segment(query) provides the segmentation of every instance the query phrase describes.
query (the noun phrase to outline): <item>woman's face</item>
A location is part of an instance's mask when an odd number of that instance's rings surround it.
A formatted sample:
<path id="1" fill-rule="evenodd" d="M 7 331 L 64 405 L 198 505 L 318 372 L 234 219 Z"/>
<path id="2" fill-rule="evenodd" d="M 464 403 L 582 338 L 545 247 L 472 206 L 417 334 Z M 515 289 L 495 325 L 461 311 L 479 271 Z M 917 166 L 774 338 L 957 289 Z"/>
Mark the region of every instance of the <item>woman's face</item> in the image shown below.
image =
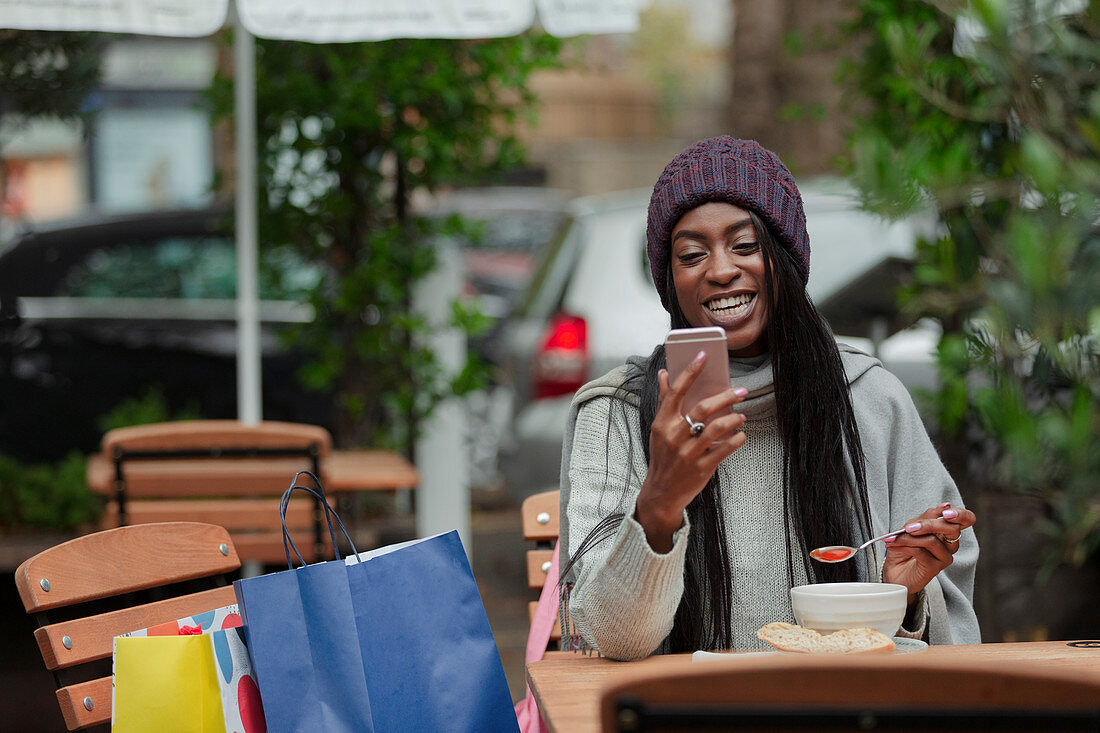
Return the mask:
<path id="1" fill-rule="evenodd" d="M 757 356 L 767 351 L 766 332 L 768 314 L 763 252 L 748 211 L 732 204 L 721 202 L 709 202 L 688 211 L 673 228 L 671 239 L 671 269 L 677 300 L 688 322 L 694 327 L 721 326 L 726 330 L 728 351 L 735 356 Z"/>

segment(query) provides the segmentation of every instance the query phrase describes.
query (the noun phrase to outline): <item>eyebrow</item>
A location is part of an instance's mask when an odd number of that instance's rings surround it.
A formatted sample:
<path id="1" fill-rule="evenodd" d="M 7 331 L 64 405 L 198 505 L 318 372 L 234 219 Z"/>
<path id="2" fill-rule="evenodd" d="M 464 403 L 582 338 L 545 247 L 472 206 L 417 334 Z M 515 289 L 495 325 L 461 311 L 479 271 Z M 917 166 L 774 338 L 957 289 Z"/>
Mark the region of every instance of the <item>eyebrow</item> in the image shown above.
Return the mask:
<path id="1" fill-rule="evenodd" d="M 692 230 L 681 230 L 673 235 L 671 243 L 673 246 L 680 239 L 685 238 L 697 240 L 706 240 L 707 238 L 705 234 Z M 747 226 L 752 226 L 752 221 L 750 217 L 746 216 L 728 226 L 723 233 L 723 237 L 729 237 Z"/>

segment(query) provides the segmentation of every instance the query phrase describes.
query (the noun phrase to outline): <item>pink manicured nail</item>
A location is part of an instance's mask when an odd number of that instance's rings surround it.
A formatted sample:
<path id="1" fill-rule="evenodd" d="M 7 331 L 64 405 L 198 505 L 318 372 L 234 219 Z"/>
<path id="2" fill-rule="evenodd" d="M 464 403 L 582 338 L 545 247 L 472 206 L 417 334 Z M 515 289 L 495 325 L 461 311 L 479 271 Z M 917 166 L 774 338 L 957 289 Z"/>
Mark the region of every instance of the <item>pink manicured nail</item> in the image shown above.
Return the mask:
<path id="1" fill-rule="evenodd" d="M 942 517 L 946 519 L 952 519 L 958 517 L 958 511 L 954 509 L 948 509 L 942 512 Z"/>
<path id="2" fill-rule="evenodd" d="M 883 539 L 884 544 L 890 544 L 896 541 L 897 537 L 896 535 L 892 535 Z"/>
<path id="3" fill-rule="evenodd" d="M 748 395 L 748 390 L 743 387 L 739 387 L 734 390 L 735 395 L 742 398 Z"/>
<path id="4" fill-rule="evenodd" d="M 921 529 L 922 525 L 920 522 L 914 522 L 905 526 L 906 532 L 911 533 Z"/>
<path id="5" fill-rule="evenodd" d="M 940 504 L 937 508 L 942 509 L 940 510 L 945 509 L 951 506 L 951 502 L 945 502 Z"/>
<path id="6" fill-rule="evenodd" d="M 705 359 L 706 355 L 705 351 L 700 350 L 696 356 L 694 360 L 695 363 L 701 363 Z"/>

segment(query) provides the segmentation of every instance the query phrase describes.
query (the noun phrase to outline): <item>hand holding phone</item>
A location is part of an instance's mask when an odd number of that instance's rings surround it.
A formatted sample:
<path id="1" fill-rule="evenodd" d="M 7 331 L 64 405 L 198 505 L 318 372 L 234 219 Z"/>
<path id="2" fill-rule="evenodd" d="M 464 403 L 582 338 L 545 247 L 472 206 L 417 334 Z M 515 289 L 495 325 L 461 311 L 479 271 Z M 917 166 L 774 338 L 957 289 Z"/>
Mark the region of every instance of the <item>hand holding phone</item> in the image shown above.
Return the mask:
<path id="1" fill-rule="evenodd" d="M 649 468 L 636 501 L 635 517 L 643 528 L 650 546 L 657 552 L 666 553 L 672 548 L 673 534 L 682 523 L 682 512 L 705 487 L 721 462 L 746 442 L 746 437 L 739 429 L 746 423 L 743 415 L 733 413 L 730 408 L 748 394 L 745 389 L 731 390 L 726 333 L 721 327 L 673 329 L 665 339 L 667 373 L 659 375 L 661 398 L 650 432 Z M 698 402 L 714 397 L 710 418 L 706 420 Z M 685 388 L 682 374 L 694 364 L 698 370 Z M 707 356 L 700 366 L 695 361 L 701 350 Z M 673 398 L 669 399 L 672 386 L 677 385 Z"/>
<path id="2" fill-rule="evenodd" d="M 688 390 L 682 402 L 683 415 L 690 415 L 690 410 L 703 399 L 730 389 L 730 377 L 725 330 L 719 327 L 672 329 L 665 339 L 666 358 L 669 375 L 669 384 L 673 383 L 695 358 L 700 351 L 706 352 L 706 357 L 702 371 Z"/>

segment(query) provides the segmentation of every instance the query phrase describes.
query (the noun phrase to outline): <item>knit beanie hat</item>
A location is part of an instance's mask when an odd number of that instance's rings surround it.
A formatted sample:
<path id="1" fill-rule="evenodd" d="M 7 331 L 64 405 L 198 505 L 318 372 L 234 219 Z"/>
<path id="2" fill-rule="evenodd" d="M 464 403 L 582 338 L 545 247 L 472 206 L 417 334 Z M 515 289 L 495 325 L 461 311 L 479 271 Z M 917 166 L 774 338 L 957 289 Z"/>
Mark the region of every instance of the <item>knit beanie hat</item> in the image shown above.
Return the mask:
<path id="1" fill-rule="evenodd" d="M 707 202 L 726 202 L 751 210 L 762 218 L 782 245 L 791 252 L 804 283 L 808 280 L 810 250 L 802 199 L 791 174 L 776 154 L 760 146 L 756 141 L 720 136 L 695 143 L 679 153 L 665 168 L 655 184 L 648 209 L 647 250 L 654 282 L 664 308 L 671 311 L 666 281 L 672 230 L 681 217 L 689 210 Z"/>

